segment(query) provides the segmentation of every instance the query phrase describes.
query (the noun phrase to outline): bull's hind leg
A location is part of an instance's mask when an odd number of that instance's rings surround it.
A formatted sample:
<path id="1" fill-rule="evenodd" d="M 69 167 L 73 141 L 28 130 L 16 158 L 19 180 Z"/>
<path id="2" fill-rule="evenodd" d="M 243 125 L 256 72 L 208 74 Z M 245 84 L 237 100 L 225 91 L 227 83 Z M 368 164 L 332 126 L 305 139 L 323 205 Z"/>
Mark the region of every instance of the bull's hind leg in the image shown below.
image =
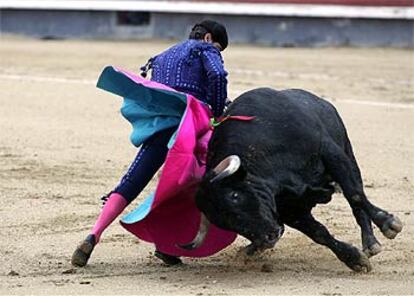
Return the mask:
<path id="1" fill-rule="evenodd" d="M 368 257 L 374 256 L 382 251 L 381 244 L 377 240 L 373 232 L 371 220 L 364 210 L 361 209 L 354 206 L 354 207 L 351 206 L 355 218 L 361 229 L 361 235 L 363 251 Z"/>
<path id="2" fill-rule="evenodd" d="M 402 224 L 399 219 L 386 211 L 370 203 L 363 190 L 363 186 L 356 161 L 352 161 L 344 152 L 343 150 L 334 143 L 330 142 L 328 143 L 324 143 L 323 147 L 322 156 L 324 164 L 329 173 L 336 182 L 339 183 L 345 196 L 352 208 L 359 224 L 366 225 L 367 223 L 361 210 L 365 212 L 374 223 L 378 226 L 386 238 L 393 239 L 402 229 Z M 373 237 L 372 229 L 366 227 L 361 230 L 366 232 L 365 235 Z"/>
<path id="3" fill-rule="evenodd" d="M 369 257 L 373 256 L 381 252 L 382 250 L 381 244 L 379 243 L 374 234 L 372 226 L 372 222 L 370 218 L 365 211 L 360 208 L 354 207 L 351 206 L 354 216 L 361 230 L 361 234 L 362 248 L 363 252 Z"/>
<path id="4" fill-rule="evenodd" d="M 360 207 L 354 204 L 350 203 L 354 216 L 361 230 L 361 234 L 362 246 L 363 252 L 369 257 L 373 256 L 381 252 L 382 249 L 380 244 L 376 238 L 373 232 L 372 226 L 371 219 L 365 211 Z M 352 172 L 354 176 L 355 183 L 360 184 L 359 187 L 362 188 L 362 180 L 359 169 L 356 163 L 355 158 L 351 157 Z M 346 150 L 346 154 L 353 156 L 352 147 Z M 325 157 L 325 166 L 327 166 L 327 169 L 332 168 L 332 165 L 326 165 L 326 161 L 327 157 Z M 325 149 L 325 154 L 330 151 L 331 150 Z M 346 156 L 343 157 L 346 158 Z"/>
<path id="5" fill-rule="evenodd" d="M 286 224 L 300 231 L 317 243 L 325 246 L 332 250 L 339 260 L 345 263 L 348 267 L 357 272 L 369 272 L 372 268 L 367 256 L 357 248 L 349 244 L 335 239 L 329 232 L 326 227 L 316 220 L 314 218 L 311 214 L 307 214 L 299 219 Z"/>

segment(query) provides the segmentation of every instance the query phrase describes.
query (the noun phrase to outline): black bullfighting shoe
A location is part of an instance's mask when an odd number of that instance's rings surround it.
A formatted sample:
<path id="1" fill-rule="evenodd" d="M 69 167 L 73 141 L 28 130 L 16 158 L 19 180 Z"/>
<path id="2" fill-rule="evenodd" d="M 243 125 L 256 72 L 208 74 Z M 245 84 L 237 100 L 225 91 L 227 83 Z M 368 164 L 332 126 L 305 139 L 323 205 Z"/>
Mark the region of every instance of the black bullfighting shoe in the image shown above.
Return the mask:
<path id="1" fill-rule="evenodd" d="M 182 264 L 182 262 L 180 258 L 175 256 L 165 254 L 157 250 L 156 249 L 154 255 L 158 258 L 162 260 L 166 265 L 172 266 Z"/>
<path id="2" fill-rule="evenodd" d="M 94 248 L 96 244 L 96 240 L 95 235 L 91 235 L 93 234 L 87 236 L 85 240 L 79 245 L 75 251 L 72 256 L 71 263 L 73 266 L 80 267 L 84 267 L 87 263 Z"/>

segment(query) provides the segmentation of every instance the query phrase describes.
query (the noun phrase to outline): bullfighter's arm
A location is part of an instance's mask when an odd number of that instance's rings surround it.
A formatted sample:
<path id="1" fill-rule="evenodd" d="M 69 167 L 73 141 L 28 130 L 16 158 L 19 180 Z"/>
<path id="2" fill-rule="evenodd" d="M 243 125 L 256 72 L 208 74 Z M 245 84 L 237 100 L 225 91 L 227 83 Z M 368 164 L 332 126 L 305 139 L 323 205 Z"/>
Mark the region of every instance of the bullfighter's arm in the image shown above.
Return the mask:
<path id="1" fill-rule="evenodd" d="M 222 115 L 227 98 L 227 78 L 228 73 L 225 71 L 222 58 L 219 51 L 211 49 L 212 50 L 204 50 L 201 55 L 202 57 L 203 65 L 205 69 L 207 74 L 208 82 L 207 99 L 209 104 L 211 105 L 214 117 L 219 117 Z"/>

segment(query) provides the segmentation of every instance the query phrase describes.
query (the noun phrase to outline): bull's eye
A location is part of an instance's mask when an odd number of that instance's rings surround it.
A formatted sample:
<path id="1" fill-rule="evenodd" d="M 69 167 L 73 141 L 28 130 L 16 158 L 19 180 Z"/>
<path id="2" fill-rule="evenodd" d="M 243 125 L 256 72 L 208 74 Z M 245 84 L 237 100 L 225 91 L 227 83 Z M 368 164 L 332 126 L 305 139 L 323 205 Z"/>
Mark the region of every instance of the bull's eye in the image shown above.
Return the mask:
<path id="1" fill-rule="evenodd" d="M 236 202 L 238 201 L 239 194 L 237 192 L 234 192 L 233 194 L 232 192 L 231 199 Z"/>

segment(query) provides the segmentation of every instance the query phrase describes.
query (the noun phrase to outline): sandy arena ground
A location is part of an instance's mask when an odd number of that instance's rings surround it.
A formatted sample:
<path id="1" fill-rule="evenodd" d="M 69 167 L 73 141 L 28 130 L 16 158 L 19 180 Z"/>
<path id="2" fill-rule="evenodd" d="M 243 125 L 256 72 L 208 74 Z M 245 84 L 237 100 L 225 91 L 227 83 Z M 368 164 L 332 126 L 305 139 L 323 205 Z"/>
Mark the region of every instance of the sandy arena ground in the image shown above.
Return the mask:
<path id="1" fill-rule="evenodd" d="M 330 100 L 336 105 L 345 122 L 364 177 L 367 194 L 374 203 L 398 215 L 405 225 L 403 232 L 394 240 L 387 240 L 377 231 L 378 237 L 383 244 L 383 252 L 371 259 L 373 270 L 370 274 L 356 274 L 336 259 L 331 252 L 290 228 L 274 249 L 247 261 L 238 252 L 247 242 L 241 239 L 215 256 L 197 260 L 184 258 L 185 266 L 167 268 L 152 256 L 153 246 L 140 242 L 116 223 L 108 229 L 86 268 L 73 269 L 70 264 L 70 257 L 76 246 L 87 234 L 100 210 L 99 197 L 111 190 L 135 155 L 136 150 L 129 142 L 130 125 L 119 114 L 121 99 L 93 87 L 104 65 L 117 65 L 135 72 L 152 55 L 172 44 L 163 42 L 43 41 L 6 37 L 0 38 L 0 257 L 0 294 L 24 294 L 47 295 L 53 294 L 232 295 L 405 295 L 414 294 L 414 56 L 413 50 L 387 49 L 293 49 L 268 48 L 247 46 L 231 46 L 224 54 L 230 82 L 230 95 L 232 99 L 242 92 L 260 86 L 270 86 L 276 88 L 304 88 Z M 336 195 L 329 205 L 319 207 L 314 213 L 338 238 L 360 247 L 360 233 L 349 207 L 342 196 Z M 154 186 L 154 181 L 128 210 L 132 209 Z M 272 267 L 271 272 L 262 272 L 265 263 Z"/>

